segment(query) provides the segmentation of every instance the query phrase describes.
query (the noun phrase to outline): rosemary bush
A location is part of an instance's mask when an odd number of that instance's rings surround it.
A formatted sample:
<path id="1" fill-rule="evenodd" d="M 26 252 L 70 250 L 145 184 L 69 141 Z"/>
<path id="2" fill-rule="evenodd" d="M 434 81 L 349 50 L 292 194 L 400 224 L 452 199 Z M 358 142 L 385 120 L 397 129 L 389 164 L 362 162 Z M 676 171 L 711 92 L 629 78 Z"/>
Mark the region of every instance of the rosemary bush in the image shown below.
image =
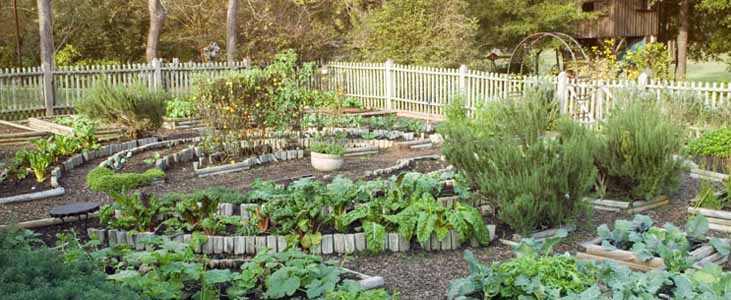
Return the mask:
<path id="1" fill-rule="evenodd" d="M 682 160 L 673 159 L 675 154 L 680 153 L 684 138 L 683 130 L 674 122 L 659 110 L 654 101 L 645 101 L 641 98 L 636 98 L 631 101 L 622 101 L 602 125 L 601 132 L 601 145 L 596 153 L 596 162 L 602 182 L 614 196 L 627 197 L 633 200 L 643 200 L 652 198 L 677 186 L 679 176 L 683 168 Z"/>
<path id="2" fill-rule="evenodd" d="M 154 91 L 141 82 L 136 82 L 129 86 L 113 85 L 106 80 L 99 80 L 76 105 L 76 110 L 80 113 L 96 120 L 111 124 L 118 124 L 127 128 L 127 135 L 133 139 L 153 133 L 161 127 L 166 112 L 165 103 L 170 97 L 167 93 Z"/>
<path id="3" fill-rule="evenodd" d="M 448 160 L 464 173 L 470 184 L 478 188 L 479 195 L 489 201 L 496 209 L 498 218 L 523 234 L 535 229 L 573 222 L 586 207 L 582 199 L 592 189 L 596 176 L 592 153 L 597 141 L 589 130 L 568 120 L 558 118 L 552 100 L 530 94 L 517 102 L 493 102 L 477 109 L 473 118 L 468 118 L 460 100 L 452 102 L 448 111 L 448 119 L 439 129 L 445 138 L 443 150 Z M 555 128 L 559 135 L 546 134 L 547 128 Z"/>

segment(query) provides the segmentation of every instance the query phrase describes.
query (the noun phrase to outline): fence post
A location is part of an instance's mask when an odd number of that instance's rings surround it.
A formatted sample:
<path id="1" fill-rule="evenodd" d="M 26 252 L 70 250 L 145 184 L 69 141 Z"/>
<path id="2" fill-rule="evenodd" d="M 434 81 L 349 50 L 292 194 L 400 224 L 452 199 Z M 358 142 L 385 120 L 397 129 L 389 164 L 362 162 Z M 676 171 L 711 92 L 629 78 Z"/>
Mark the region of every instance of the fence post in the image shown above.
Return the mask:
<path id="1" fill-rule="evenodd" d="M 639 88 L 643 89 L 648 85 L 649 81 L 649 76 L 647 73 L 643 72 L 638 76 L 637 82 L 638 81 Z"/>
<path id="2" fill-rule="evenodd" d="M 386 99 L 386 109 L 391 111 L 392 107 L 392 92 L 393 88 L 392 83 L 391 70 L 394 64 L 392 60 L 388 59 L 385 63 L 385 79 L 386 85 L 385 83 L 386 89 L 385 93 Z"/>
<path id="3" fill-rule="evenodd" d="M 468 67 L 464 64 L 460 66 L 459 71 L 459 85 L 462 96 L 466 96 L 467 95 L 467 91 L 466 78 L 468 71 Z"/>
<path id="4" fill-rule="evenodd" d="M 565 72 L 560 72 L 557 78 L 557 83 L 556 96 L 559 102 L 560 111 L 563 115 L 567 113 L 568 93 L 568 74 Z"/>
<path id="5" fill-rule="evenodd" d="M 161 59 L 157 58 L 152 60 L 153 74 L 153 86 L 154 90 L 158 91 L 163 88 L 162 81 Z"/>

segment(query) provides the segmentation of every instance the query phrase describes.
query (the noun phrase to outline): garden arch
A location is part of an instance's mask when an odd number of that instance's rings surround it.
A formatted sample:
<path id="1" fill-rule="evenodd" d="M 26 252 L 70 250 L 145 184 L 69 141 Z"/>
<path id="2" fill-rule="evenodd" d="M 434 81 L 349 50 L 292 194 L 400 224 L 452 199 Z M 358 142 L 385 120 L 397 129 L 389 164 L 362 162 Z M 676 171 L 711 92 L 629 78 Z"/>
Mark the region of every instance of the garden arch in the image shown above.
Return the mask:
<path id="1" fill-rule="evenodd" d="M 586 54 L 583 48 L 577 40 L 567 34 L 558 32 L 538 32 L 530 35 L 523 39 L 514 49 L 511 55 L 510 62 L 508 68 L 508 73 L 514 72 L 514 66 L 520 65 L 516 73 L 523 74 L 526 55 L 529 55 L 532 49 L 541 42 L 548 40 L 552 40 L 559 43 L 562 58 L 569 58 L 573 68 L 569 69 L 575 71 L 577 78 L 580 74 L 582 65 L 588 65 L 590 58 Z M 566 62 L 558 64 L 559 71 L 567 71 Z"/>

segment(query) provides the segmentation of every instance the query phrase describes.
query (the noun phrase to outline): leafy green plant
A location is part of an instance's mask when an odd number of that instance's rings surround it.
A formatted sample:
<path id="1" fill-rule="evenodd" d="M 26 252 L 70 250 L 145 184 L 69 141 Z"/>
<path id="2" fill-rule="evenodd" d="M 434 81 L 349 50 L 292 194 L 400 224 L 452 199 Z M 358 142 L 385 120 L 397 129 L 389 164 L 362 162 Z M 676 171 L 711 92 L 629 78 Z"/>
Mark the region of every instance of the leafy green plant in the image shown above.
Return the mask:
<path id="1" fill-rule="evenodd" d="M 34 174 L 37 182 L 40 183 L 46 180 L 46 171 L 50 165 L 54 162 L 55 156 L 54 158 L 53 153 L 46 150 L 40 149 L 36 151 L 28 151 L 23 154 L 24 159 L 29 163 L 30 167 Z"/>
<path id="2" fill-rule="evenodd" d="M 722 128 L 715 130 L 706 132 L 700 137 L 689 141 L 687 147 L 687 152 L 692 155 L 707 156 L 712 156 L 722 158 L 727 158 L 731 157 L 731 128 Z"/>
<path id="3" fill-rule="evenodd" d="M 105 208 L 100 217 L 100 223 L 104 224 L 112 228 L 122 230 L 134 230 L 142 232 L 155 232 L 160 224 L 160 217 L 169 210 L 157 197 L 141 193 L 137 193 L 131 196 L 117 193 L 111 193 L 110 197 L 114 200 L 113 204 Z"/>
<path id="4" fill-rule="evenodd" d="M 97 192 L 112 193 L 125 193 L 134 189 L 152 184 L 153 181 L 163 178 L 165 174 L 162 170 L 155 168 L 150 169 L 142 173 L 116 173 L 112 170 L 105 167 L 98 167 L 93 169 L 87 174 L 86 181 L 87 186 L 93 191 Z"/>
<path id="5" fill-rule="evenodd" d="M 697 261 L 688 254 L 692 251 L 708 241 L 723 257 L 729 255 L 729 243 L 716 238 L 708 239 L 705 235 L 709 229 L 708 221 L 704 216 L 698 215 L 689 219 L 685 232 L 671 224 L 665 224 L 662 228 L 653 226 L 653 222 L 649 217 L 642 215 L 636 215 L 632 221 L 620 220 L 615 221 L 614 229 L 610 231 L 606 223 L 597 228 L 597 233 L 601 240 L 601 246 L 610 249 L 630 250 L 643 260 L 648 260 L 655 257 L 662 258 L 667 269 L 673 271 L 682 271 L 687 269 Z"/>
<path id="6" fill-rule="evenodd" d="M 469 185 L 476 188 L 477 196 L 489 202 L 496 210 L 499 219 L 522 234 L 538 229 L 574 222 L 579 214 L 588 209 L 583 200 L 593 187 L 597 173 L 594 163 L 593 152 L 598 142 L 591 131 L 569 120 L 558 118 L 553 107 L 555 103 L 550 99 L 528 97 L 519 101 L 495 101 L 474 111 L 474 118 L 469 118 L 460 99 L 451 102 L 447 114 L 449 119 L 437 129 L 445 138 L 443 150 L 446 157 L 468 180 Z M 544 133 L 552 127 L 560 134 L 556 137 Z"/>
<path id="7" fill-rule="evenodd" d="M 161 127 L 165 113 L 165 103 L 170 97 L 167 93 L 151 90 L 147 85 L 141 82 L 136 82 L 128 86 L 114 86 L 106 80 L 100 79 L 75 106 L 77 111 L 95 120 L 99 120 L 109 124 L 117 124 L 126 127 L 128 137 L 135 138 L 151 134 Z"/>
<path id="8" fill-rule="evenodd" d="M 602 142 L 596 153 L 596 163 L 602 178 L 606 179 L 607 186 L 611 194 L 627 197 L 633 200 L 643 200 L 650 199 L 677 186 L 680 174 L 684 167 L 682 161 L 673 157 L 680 152 L 683 140 L 683 130 L 663 115 L 652 101 L 645 101 L 641 98 L 619 104 L 617 108 L 602 125 Z"/>
<path id="9" fill-rule="evenodd" d="M 188 99 L 176 97 L 165 102 L 165 116 L 169 118 L 177 119 L 184 118 L 189 118 L 193 116 L 196 112 L 196 108 L 194 102 Z"/>
<path id="10" fill-rule="evenodd" d="M 342 145 L 337 143 L 323 142 L 316 142 L 311 144 L 310 149 L 311 152 L 334 155 L 342 156 L 345 152 L 345 147 Z"/>
<path id="11" fill-rule="evenodd" d="M 159 152 L 155 152 L 150 158 L 146 159 L 143 160 L 143 161 L 146 165 L 151 166 L 155 164 L 155 162 L 161 158 L 161 156 Z"/>

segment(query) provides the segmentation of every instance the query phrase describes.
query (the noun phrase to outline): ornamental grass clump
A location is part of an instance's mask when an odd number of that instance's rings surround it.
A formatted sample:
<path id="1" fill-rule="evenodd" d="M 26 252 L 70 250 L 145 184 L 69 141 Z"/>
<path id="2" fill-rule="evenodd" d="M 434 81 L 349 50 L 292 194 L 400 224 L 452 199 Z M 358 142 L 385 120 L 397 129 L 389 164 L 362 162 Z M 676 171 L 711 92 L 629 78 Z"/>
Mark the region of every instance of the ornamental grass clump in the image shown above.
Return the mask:
<path id="1" fill-rule="evenodd" d="M 669 118 L 663 114 L 654 102 L 641 99 L 634 99 L 619 104 L 601 127 L 601 144 L 596 153 L 596 163 L 600 176 L 610 195 L 637 200 L 648 200 L 672 189 L 677 186 L 680 174 L 684 169 L 682 160 L 673 157 L 681 152 L 684 134 L 682 129 Z"/>
<path id="2" fill-rule="evenodd" d="M 591 131 L 557 116 L 554 101 L 532 94 L 519 101 L 498 101 L 479 108 L 474 113 L 474 118 L 468 118 L 461 101 L 453 101 L 448 111 L 448 119 L 439 129 L 445 138 L 443 149 L 448 161 L 464 173 L 471 185 L 477 188 L 478 194 L 496 208 L 497 218 L 522 234 L 538 229 L 574 222 L 576 218 L 587 207 L 582 200 L 590 191 L 595 181 L 596 175 L 592 153 L 596 146 L 596 140 Z M 558 134 L 549 134 L 545 131 L 552 127 Z"/>

